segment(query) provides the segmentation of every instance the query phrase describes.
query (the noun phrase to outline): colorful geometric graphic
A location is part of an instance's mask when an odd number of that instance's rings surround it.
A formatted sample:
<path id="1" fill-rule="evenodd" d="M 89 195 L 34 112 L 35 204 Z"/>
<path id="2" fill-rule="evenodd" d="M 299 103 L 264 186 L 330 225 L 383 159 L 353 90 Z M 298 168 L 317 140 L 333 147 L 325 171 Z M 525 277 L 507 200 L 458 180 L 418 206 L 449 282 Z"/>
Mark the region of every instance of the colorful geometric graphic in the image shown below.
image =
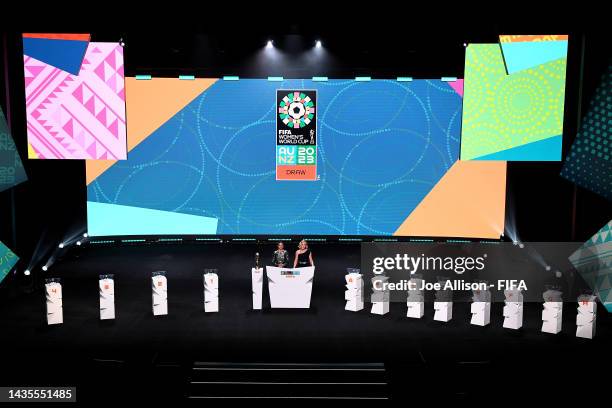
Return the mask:
<path id="1" fill-rule="evenodd" d="M 500 43 L 508 75 L 519 71 L 537 66 L 548 62 L 567 57 L 568 43 L 568 35 L 500 35 Z"/>
<path id="2" fill-rule="evenodd" d="M 579 131 L 562 168 L 561 175 L 580 186 L 612 200 L 612 129 L 611 125 L 612 111 L 612 62 L 603 77 L 601 83 L 595 93 L 586 116 L 582 119 Z"/>
<path id="3" fill-rule="evenodd" d="M 209 80 L 207 85 L 167 78 L 166 85 L 193 86 L 203 90 L 179 107 L 160 126 L 158 115 L 149 114 L 167 96 L 147 91 L 148 87 L 160 87 L 152 81 L 137 81 L 137 87 L 128 89 L 127 110 L 130 118 L 128 133 L 132 135 L 132 111 L 141 112 L 140 132 L 144 137 L 131 149 L 128 161 L 105 161 L 107 168 L 88 169 L 89 232 L 96 235 L 187 234 L 269 234 L 392 235 L 458 160 L 462 98 L 450 84 L 439 80 L 415 80 L 411 82 L 335 80 L 325 82 L 297 79 L 273 82 L 262 79 L 241 79 L 237 81 Z M 317 90 L 315 119 L 317 127 L 315 156 L 311 159 L 307 152 L 285 151 L 288 160 L 317 160 L 317 180 L 308 182 L 276 180 L 277 141 L 273 137 L 277 124 L 285 131 L 295 131 L 282 122 L 278 110 L 280 99 L 288 95 L 288 90 L 277 100 L 277 89 L 300 90 Z M 172 230 L 157 231 L 156 223 L 138 221 L 141 216 L 124 215 L 130 210 L 152 210 L 172 214 L 201 217 L 201 224 L 193 229 L 189 221 L 162 222 Z M 236 109 L 236 100 L 248 101 Z M 460 231 L 459 236 L 470 236 L 470 231 Z"/>
<path id="4" fill-rule="evenodd" d="M 559 35 L 541 34 L 536 35 L 499 35 L 500 43 L 523 42 L 528 42 L 551 41 L 568 41 L 568 35 Z"/>
<path id="5" fill-rule="evenodd" d="M 89 42 L 91 35 L 89 34 L 85 34 L 63 33 L 23 33 L 23 38 L 39 38 L 51 40 L 56 39 L 84 41 Z"/>
<path id="6" fill-rule="evenodd" d="M 15 254 L 5 245 L 0 241 L 0 284 L 18 261 L 19 257 Z"/>
<path id="7" fill-rule="evenodd" d="M 499 239 L 504 230 L 505 218 L 506 170 L 507 163 L 500 161 L 457 161 L 393 234 L 403 236 L 425 236 Z"/>
<path id="8" fill-rule="evenodd" d="M 175 115 L 196 97 L 213 84 L 217 79 L 198 78 L 190 81 L 178 81 L 174 78 L 153 78 L 149 80 L 138 80 L 129 77 L 125 79 L 126 93 L 129 97 L 129 101 L 126 105 L 126 116 L 130 118 L 128 127 L 127 142 L 127 148 L 129 152 Z M 116 160 L 86 160 L 86 181 L 88 185 L 100 175 L 117 162 Z"/>
<path id="9" fill-rule="evenodd" d="M 27 180 L 27 176 L 24 169 L 23 165 L 9 130 L 7 122 L 3 112 L 0 109 L 0 192 L 19 184 Z"/>
<path id="10" fill-rule="evenodd" d="M 28 158 L 53 159 L 100 159 L 123 160 L 127 159 L 126 134 L 125 94 L 123 62 L 123 48 L 117 43 L 89 42 L 78 75 L 71 74 L 62 69 L 39 60 L 28 54 L 24 54 L 24 72 L 26 91 L 27 130 L 31 154 Z M 24 38 L 24 43 L 29 39 Z"/>
<path id="11" fill-rule="evenodd" d="M 577 250 L 569 259 L 584 280 L 604 306 L 608 312 L 612 312 L 612 219 Z"/>
<path id="12" fill-rule="evenodd" d="M 470 44 L 466 50 L 463 121 L 462 127 L 461 160 L 559 161 L 561 157 L 565 88 L 567 41 L 556 42 L 550 41 L 533 43 L 528 41 L 506 42 L 499 44 Z M 551 52 L 543 53 L 541 47 L 550 48 Z M 502 49 L 508 50 L 508 55 L 502 53 Z M 536 47 L 540 51 L 531 53 Z"/>
<path id="13" fill-rule="evenodd" d="M 449 81 L 448 84 L 459 96 L 463 97 L 464 91 L 464 79 L 458 79 L 454 81 Z"/>
<path id="14" fill-rule="evenodd" d="M 24 54 L 29 56 L 54 67 L 67 72 L 73 75 L 79 75 L 85 52 L 86 52 L 90 38 L 90 34 L 29 34 L 25 33 L 23 36 L 23 48 Z"/>
<path id="15" fill-rule="evenodd" d="M 132 235 L 134 230 L 138 230 L 140 235 L 208 234 L 215 234 L 217 227 L 217 219 L 208 217 L 134 207 L 93 202 L 87 202 L 88 221 L 88 233 L 93 236 L 106 235 Z"/>
<path id="16" fill-rule="evenodd" d="M 283 98 L 279 104 L 279 116 L 284 124 L 291 128 L 301 128 L 309 124 L 314 117 L 315 108 L 314 103 L 309 96 L 302 92 L 296 91 L 283 97 Z"/>

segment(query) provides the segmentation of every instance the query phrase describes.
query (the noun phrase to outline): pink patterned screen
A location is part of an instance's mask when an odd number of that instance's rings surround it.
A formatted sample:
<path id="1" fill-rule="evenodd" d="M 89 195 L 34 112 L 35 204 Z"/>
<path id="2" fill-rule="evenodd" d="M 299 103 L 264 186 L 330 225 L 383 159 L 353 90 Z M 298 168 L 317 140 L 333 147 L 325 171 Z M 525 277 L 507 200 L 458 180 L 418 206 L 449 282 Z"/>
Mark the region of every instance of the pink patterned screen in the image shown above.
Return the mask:
<path id="1" fill-rule="evenodd" d="M 49 159 L 98 159 L 127 160 L 124 68 L 123 63 L 123 48 L 117 43 L 89 42 L 78 75 L 74 75 L 24 54 L 24 72 L 26 92 L 27 127 L 30 158 Z"/>

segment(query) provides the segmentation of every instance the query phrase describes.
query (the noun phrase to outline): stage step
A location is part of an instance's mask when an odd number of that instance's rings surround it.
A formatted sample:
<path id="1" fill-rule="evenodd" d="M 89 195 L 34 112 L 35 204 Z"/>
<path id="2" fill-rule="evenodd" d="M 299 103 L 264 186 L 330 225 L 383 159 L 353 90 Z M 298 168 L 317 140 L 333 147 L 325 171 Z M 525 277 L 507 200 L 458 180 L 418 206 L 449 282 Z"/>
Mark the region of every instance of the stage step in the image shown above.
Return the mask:
<path id="1" fill-rule="evenodd" d="M 187 397 L 192 400 L 205 399 L 294 399 L 322 400 L 326 399 L 351 400 L 388 400 L 388 385 L 384 363 L 335 364 L 273 363 L 239 363 L 195 362 L 191 370 Z"/>

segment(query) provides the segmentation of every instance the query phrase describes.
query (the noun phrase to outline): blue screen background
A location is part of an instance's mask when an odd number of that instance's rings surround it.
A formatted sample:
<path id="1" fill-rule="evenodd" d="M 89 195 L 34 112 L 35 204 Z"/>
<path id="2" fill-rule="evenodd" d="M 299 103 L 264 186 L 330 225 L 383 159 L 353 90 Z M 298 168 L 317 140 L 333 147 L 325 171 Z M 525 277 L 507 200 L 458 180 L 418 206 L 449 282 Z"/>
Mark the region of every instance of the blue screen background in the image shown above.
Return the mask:
<path id="1" fill-rule="evenodd" d="M 129 153 L 127 161 L 119 161 L 87 187 L 88 202 L 121 205 L 212 218 L 216 220 L 216 231 L 200 231 L 204 233 L 229 234 L 368 235 L 392 235 L 459 157 L 462 98 L 446 83 L 439 80 L 415 80 L 411 82 L 335 80 L 316 82 L 308 80 L 286 80 L 282 83 L 258 79 L 242 79 L 238 81 L 218 81 L 197 97 Z M 317 181 L 275 181 L 275 149 L 276 89 L 314 89 L 318 90 Z M 98 224 L 92 235 L 115 235 L 114 220 L 105 213 L 106 219 Z M 138 226 L 122 225 L 121 233 L 133 235 L 152 232 L 140 230 Z M 189 229 L 178 224 L 173 232 L 182 233 Z M 90 211 L 88 218 L 101 216 Z"/>

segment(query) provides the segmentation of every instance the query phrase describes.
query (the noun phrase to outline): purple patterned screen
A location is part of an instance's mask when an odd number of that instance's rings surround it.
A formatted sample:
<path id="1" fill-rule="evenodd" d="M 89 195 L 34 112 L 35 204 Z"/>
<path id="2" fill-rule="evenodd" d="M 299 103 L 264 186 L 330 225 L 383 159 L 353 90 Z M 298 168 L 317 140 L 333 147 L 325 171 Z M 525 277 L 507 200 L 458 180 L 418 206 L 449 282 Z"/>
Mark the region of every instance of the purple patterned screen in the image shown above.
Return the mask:
<path id="1" fill-rule="evenodd" d="M 29 158 L 48 159 L 82 159 L 123 160 L 127 158 L 124 69 L 123 58 L 123 48 L 117 43 L 88 42 L 77 76 L 26 54 L 28 50 L 24 46 L 24 73 L 26 93 L 27 126 Z"/>

